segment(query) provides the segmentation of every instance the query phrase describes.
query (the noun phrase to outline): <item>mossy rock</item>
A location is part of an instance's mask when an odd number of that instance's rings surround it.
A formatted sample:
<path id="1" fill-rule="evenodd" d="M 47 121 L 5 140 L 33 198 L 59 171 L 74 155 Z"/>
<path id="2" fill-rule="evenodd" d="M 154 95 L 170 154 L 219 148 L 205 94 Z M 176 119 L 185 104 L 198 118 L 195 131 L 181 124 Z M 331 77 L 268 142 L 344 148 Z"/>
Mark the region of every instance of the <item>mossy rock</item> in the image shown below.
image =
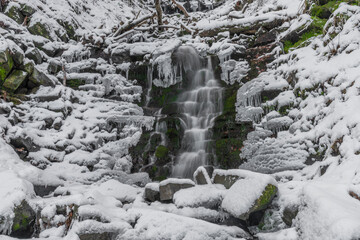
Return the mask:
<path id="1" fill-rule="evenodd" d="M 13 220 L 12 230 L 10 236 L 20 238 L 31 238 L 34 232 L 34 227 L 36 218 L 36 214 L 35 212 L 29 205 L 25 200 L 23 200 L 20 205 L 15 208 L 14 210 L 14 214 L 15 216 Z"/>
<path id="2" fill-rule="evenodd" d="M 5 81 L 3 85 L 3 88 L 10 92 L 15 92 L 19 87 L 25 80 L 28 75 L 28 73 L 24 71 L 18 70 L 14 70 Z"/>
<path id="3" fill-rule="evenodd" d="M 66 84 L 67 86 L 72 88 L 74 89 L 78 89 L 80 85 L 81 86 L 85 84 L 85 80 L 81 79 L 67 79 Z"/>
<path id="4" fill-rule="evenodd" d="M 5 14 L 9 17 L 11 18 L 19 24 L 22 24 L 24 21 L 24 17 L 21 12 L 20 9 L 20 5 L 16 4 L 12 4 L 5 10 Z"/>
<path id="5" fill-rule="evenodd" d="M 30 17 L 31 15 L 35 13 L 36 10 L 32 7 L 26 4 L 22 4 L 22 3 L 20 4 L 21 8 L 20 10 L 23 15 L 26 16 Z"/>
<path id="6" fill-rule="evenodd" d="M 29 78 L 29 83 L 28 81 L 29 88 L 32 88 L 42 86 L 40 85 L 47 86 L 55 86 L 55 83 L 44 73 L 40 70 L 35 67 L 34 66 L 33 72 Z"/>
<path id="7" fill-rule="evenodd" d="M 219 166 L 224 169 L 237 168 L 244 162 L 244 160 L 240 158 L 241 149 L 243 146 L 243 139 L 231 138 L 229 139 L 220 139 L 215 141 L 215 147 L 216 159 Z"/>
<path id="8" fill-rule="evenodd" d="M 48 26 L 40 22 L 35 22 L 37 23 L 30 24 L 30 26 L 28 28 L 29 32 L 34 35 L 38 35 L 50 40 L 54 40 L 50 37 L 50 34 Z"/>
<path id="9" fill-rule="evenodd" d="M 170 175 L 171 172 L 169 167 L 167 165 L 163 166 L 152 165 L 145 168 L 145 170 L 149 175 L 149 177 L 155 181 L 161 181 L 167 179 Z"/>
<path id="10" fill-rule="evenodd" d="M 11 57 L 9 49 L 5 49 L 7 50 L 0 52 L 0 84 L 3 83 L 6 78 L 11 71 L 14 65 L 14 63 L 12 57 Z"/>
<path id="11" fill-rule="evenodd" d="M 22 65 L 20 67 L 21 70 L 26 71 L 30 76 L 33 73 L 34 69 L 34 62 L 32 61 L 28 61 L 26 62 Z"/>
<path id="12" fill-rule="evenodd" d="M 265 210 L 271 203 L 277 193 L 278 190 L 277 187 L 271 184 L 268 184 L 263 191 L 260 197 L 256 200 L 251 208 L 244 214 L 240 216 L 239 217 L 239 218 L 244 220 L 249 219 L 250 215 L 253 215 L 257 213 L 258 212 Z"/>

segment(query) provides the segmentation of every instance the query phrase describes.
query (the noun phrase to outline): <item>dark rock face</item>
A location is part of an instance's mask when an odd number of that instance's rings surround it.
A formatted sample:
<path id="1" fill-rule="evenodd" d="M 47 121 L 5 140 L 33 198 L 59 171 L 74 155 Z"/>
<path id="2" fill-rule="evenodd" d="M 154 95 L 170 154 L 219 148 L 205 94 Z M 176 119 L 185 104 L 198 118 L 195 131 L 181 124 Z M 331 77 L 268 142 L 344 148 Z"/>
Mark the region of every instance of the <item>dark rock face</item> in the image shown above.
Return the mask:
<path id="1" fill-rule="evenodd" d="M 28 49 L 25 54 L 26 57 L 32 60 L 37 64 L 41 64 L 42 62 L 42 56 L 40 52 L 37 48 L 30 48 L 32 49 Z"/>
<path id="2" fill-rule="evenodd" d="M 35 211 L 33 210 L 25 200 L 23 200 L 21 204 L 14 209 L 14 212 L 15 216 L 13 220 L 12 230 L 10 236 L 18 238 L 29 238 L 33 236 L 34 230 L 36 215 Z"/>
<path id="3" fill-rule="evenodd" d="M 178 191 L 182 189 L 184 189 L 192 187 L 196 184 L 192 183 L 194 184 L 187 183 L 189 182 L 184 183 L 173 181 L 175 182 L 171 182 L 164 184 L 164 182 L 160 184 L 159 191 L 160 189 L 160 200 L 163 201 L 169 201 L 173 199 L 173 195 Z"/>

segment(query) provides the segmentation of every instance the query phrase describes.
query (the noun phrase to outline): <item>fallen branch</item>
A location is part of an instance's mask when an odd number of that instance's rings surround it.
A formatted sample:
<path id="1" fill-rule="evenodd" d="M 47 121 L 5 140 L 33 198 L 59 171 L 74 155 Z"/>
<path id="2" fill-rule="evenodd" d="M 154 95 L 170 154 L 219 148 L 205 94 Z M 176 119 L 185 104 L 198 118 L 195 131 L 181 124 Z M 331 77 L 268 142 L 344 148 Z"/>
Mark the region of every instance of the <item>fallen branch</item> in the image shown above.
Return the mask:
<path id="1" fill-rule="evenodd" d="M 122 26 L 114 33 L 113 37 L 116 37 L 123 33 L 132 29 L 141 24 L 145 21 L 149 19 L 154 17 L 156 14 L 155 12 L 148 15 L 142 17 L 126 24 Z"/>
<path id="2" fill-rule="evenodd" d="M 172 0 L 173 3 L 183 12 L 186 17 L 190 17 L 187 11 L 183 6 L 183 5 L 179 3 L 175 0 Z"/>
<path id="3" fill-rule="evenodd" d="M 180 22 L 181 27 L 186 31 L 190 33 L 192 36 L 194 32 L 194 30 L 193 30 L 184 24 L 185 23 Z"/>
<path id="4" fill-rule="evenodd" d="M 155 6 L 157 14 L 157 21 L 159 26 L 162 25 L 163 25 L 162 15 L 161 0 L 155 0 Z"/>

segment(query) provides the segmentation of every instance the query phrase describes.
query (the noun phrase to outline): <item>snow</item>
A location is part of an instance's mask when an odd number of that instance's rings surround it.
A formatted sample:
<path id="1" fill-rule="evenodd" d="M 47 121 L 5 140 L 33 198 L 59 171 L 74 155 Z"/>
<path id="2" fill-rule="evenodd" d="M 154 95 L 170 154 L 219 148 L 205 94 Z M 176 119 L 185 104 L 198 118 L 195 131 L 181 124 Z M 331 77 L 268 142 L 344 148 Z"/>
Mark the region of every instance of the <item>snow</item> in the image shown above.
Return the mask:
<path id="1" fill-rule="evenodd" d="M 210 185 L 196 185 L 195 187 L 186 189 L 182 189 L 178 191 L 174 194 L 173 201 L 177 207 L 193 207 L 204 206 L 208 208 L 213 208 L 218 206 L 221 202 L 225 193 L 225 188 L 223 185 L 214 184 Z"/>
<path id="2" fill-rule="evenodd" d="M 161 181 L 159 187 L 164 186 L 170 184 L 184 184 L 195 185 L 195 184 L 192 180 L 188 179 L 182 179 L 172 178 L 168 178 L 168 179 Z"/>

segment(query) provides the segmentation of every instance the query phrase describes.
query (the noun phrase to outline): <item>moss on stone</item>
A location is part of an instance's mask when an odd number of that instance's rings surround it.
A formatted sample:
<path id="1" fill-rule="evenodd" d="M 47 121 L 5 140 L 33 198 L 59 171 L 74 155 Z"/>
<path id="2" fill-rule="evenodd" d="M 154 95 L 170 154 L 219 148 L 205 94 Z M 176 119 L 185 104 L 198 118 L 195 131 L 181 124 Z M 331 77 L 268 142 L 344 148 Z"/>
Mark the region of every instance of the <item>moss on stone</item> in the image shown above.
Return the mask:
<path id="1" fill-rule="evenodd" d="M 19 70 L 14 70 L 5 81 L 3 85 L 3 88 L 10 92 L 15 92 L 19 87 L 25 80 L 28 74 L 27 72 Z"/>
<path id="2" fill-rule="evenodd" d="M 161 145 L 159 146 L 158 146 L 155 152 L 155 154 L 156 158 L 161 159 L 163 159 L 167 157 L 169 152 L 168 148 L 162 145 Z"/>
<path id="3" fill-rule="evenodd" d="M 271 202 L 272 200 L 275 196 L 277 192 L 277 187 L 271 184 L 268 184 L 265 189 L 262 193 L 262 195 L 257 199 L 254 207 L 254 211 L 262 210 L 266 208 Z"/>
<path id="4" fill-rule="evenodd" d="M 48 39 L 51 40 L 53 39 L 50 36 L 50 34 L 47 28 L 47 26 L 42 23 L 38 22 L 34 23 L 36 24 L 33 24 L 29 27 L 28 28 L 29 32 L 34 35 L 38 35 Z"/>
<path id="5" fill-rule="evenodd" d="M 13 59 L 12 58 L 8 49 L 6 49 L 6 50 L 0 53 L 0 83 L 3 83 L 6 78 L 11 71 L 14 65 Z"/>
<path id="6" fill-rule="evenodd" d="M 80 86 L 85 84 L 85 80 L 77 79 L 68 79 L 66 83 L 67 86 L 72 88 L 74 89 L 78 89 L 79 87 Z"/>
<path id="7" fill-rule="evenodd" d="M 22 24 L 24 21 L 24 17 L 20 11 L 19 5 L 11 5 L 7 10 L 6 8 L 5 14 L 9 17 L 11 18 L 19 24 Z"/>

